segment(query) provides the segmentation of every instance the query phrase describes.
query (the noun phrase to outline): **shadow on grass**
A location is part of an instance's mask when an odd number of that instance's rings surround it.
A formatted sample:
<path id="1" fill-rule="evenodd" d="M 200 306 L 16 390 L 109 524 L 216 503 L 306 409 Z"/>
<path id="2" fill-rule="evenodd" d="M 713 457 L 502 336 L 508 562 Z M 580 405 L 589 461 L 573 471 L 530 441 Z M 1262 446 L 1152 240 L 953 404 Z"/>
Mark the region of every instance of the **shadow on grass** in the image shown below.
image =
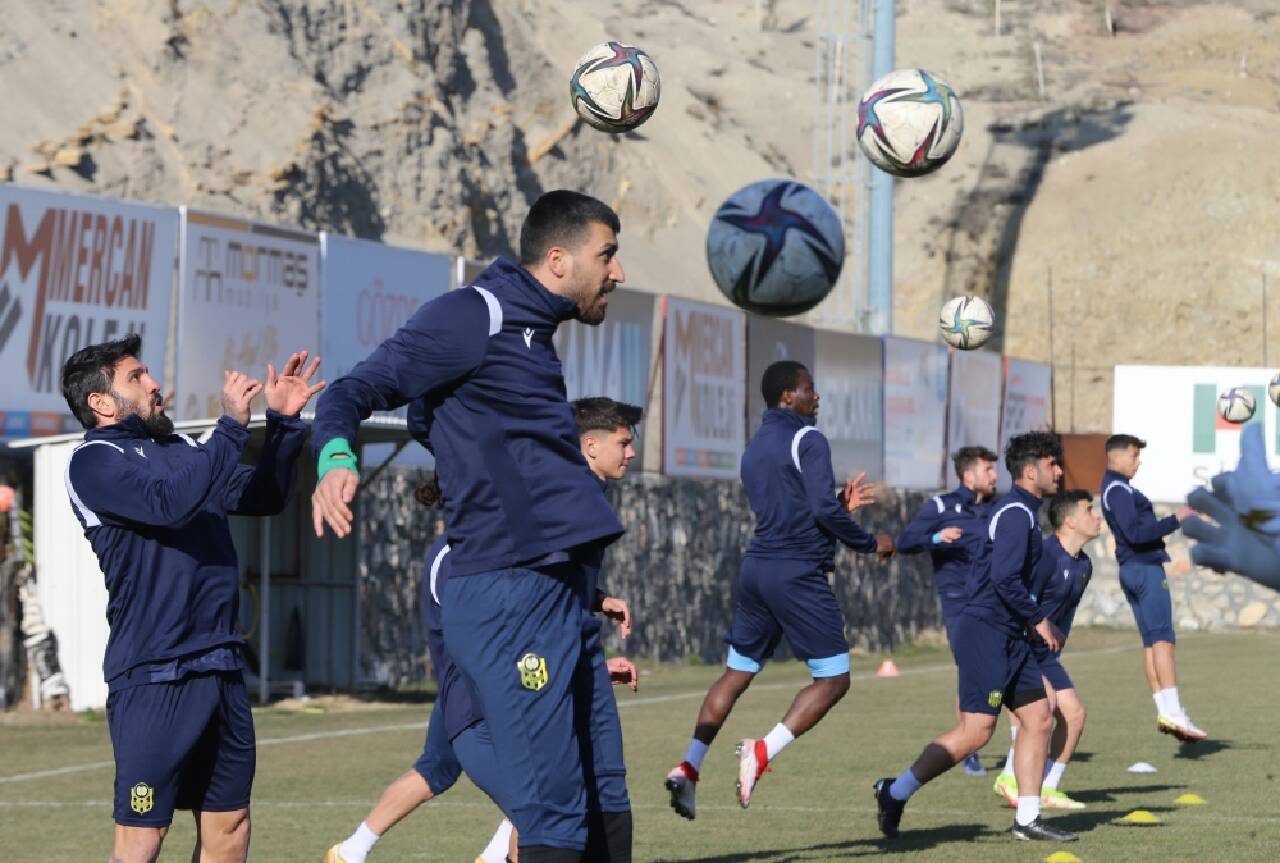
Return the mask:
<path id="1" fill-rule="evenodd" d="M 1109 825 L 1130 828 L 1137 830 L 1159 828 L 1164 824 L 1132 824 L 1119 820 L 1129 813 L 1112 811 L 1076 812 L 1046 815 L 1046 820 L 1052 822 L 1054 826 L 1081 834 L 1086 834 L 1100 827 Z M 1173 812 L 1176 807 L 1166 805 L 1162 806 L 1143 806 L 1133 806 L 1155 814 Z"/>
<path id="2" fill-rule="evenodd" d="M 897 838 L 892 840 L 879 837 L 852 840 L 845 842 L 823 843 L 799 848 L 762 850 L 724 854 L 696 858 L 680 857 L 681 863 L 782 863 L 797 863 L 819 859 L 827 860 L 887 854 L 917 853 L 943 844 L 966 843 L 997 832 L 982 824 L 954 824 L 940 827 L 914 830 L 908 828 Z M 656 863 L 674 863 L 674 858 L 661 858 Z"/>
<path id="3" fill-rule="evenodd" d="M 1182 743 L 1174 756 L 1176 759 L 1197 760 L 1234 748 L 1263 748 L 1261 747 L 1239 747 L 1230 740 L 1223 740 L 1212 739 L 1191 743 Z"/>
<path id="4" fill-rule="evenodd" d="M 1149 794 L 1167 791 L 1181 790 L 1187 788 L 1185 784 L 1152 784 L 1148 785 L 1134 785 L 1095 789 L 1082 789 L 1078 791 L 1071 791 L 1070 796 L 1078 801 L 1086 803 L 1099 803 L 1116 801 L 1116 795 L 1123 796 Z"/>

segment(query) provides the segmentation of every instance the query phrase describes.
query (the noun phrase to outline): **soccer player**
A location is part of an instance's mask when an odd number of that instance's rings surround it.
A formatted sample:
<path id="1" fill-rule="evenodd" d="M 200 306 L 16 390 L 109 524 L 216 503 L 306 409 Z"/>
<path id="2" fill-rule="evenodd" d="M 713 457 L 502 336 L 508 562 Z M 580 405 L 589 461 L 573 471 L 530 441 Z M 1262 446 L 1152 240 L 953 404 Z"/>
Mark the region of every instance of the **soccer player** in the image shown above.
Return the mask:
<path id="1" fill-rule="evenodd" d="M 1114 535 L 1120 582 L 1134 615 L 1144 648 L 1144 669 L 1157 711 L 1157 729 L 1182 741 L 1204 740 L 1208 734 L 1193 724 L 1181 703 L 1177 686 L 1172 603 L 1163 564 L 1170 560 L 1162 538 L 1179 529 L 1180 522 L 1194 511 L 1186 505 L 1164 519 L 1157 519 L 1149 500 L 1130 484 L 1140 465 L 1140 455 L 1147 442 L 1128 434 L 1114 434 L 1105 441 L 1107 468 L 1102 481 L 1101 500 L 1103 514 Z"/>
<path id="2" fill-rule="evenodd" d="M 256 761 L 254 727 L 242 675 L 244 639 L 236 632 L 240 572 L 228 522 L 229 515 L 269 516 L 283 511 L 292 487 L 295 463 L 307 430 L 297 415 L 323 384 L 310 385 L 319 361 L 307 365 L 305 352 L 293 354 L 278 374 L 269 364 L 265 384 L 235 371 L 224 372 L 223 415 L 203 444 L 175 431 L 165 411 L 159 385 L 141 360 L 141 338 L 134 336 L 89 346 L 74 353 L 62 367 L 61 388 L 70 410 L 87 431 L 68 464 L 65 480 L 72 506 L 105 574 L 110 632 L 103 666 L 108 685 L 107 718 L 115 759 L 113 863 L 156 861 L 175 809 L 191 809 L 196 820 L 198 859 L 218 863 L 246 860 L 250 836 L 249 802 Z M 253 398 L 264 390 L 268 410 L 265 442 L 256 466 L 240 465 Z"/>
<path id="3" fill-rule="evenodd" d="M 340 538 L 350 532 L 359 476 L 351 443 L 361 418 L 426 397 L 431 402 L 429 440 L 437 456 L 451 543 L 452 573 L 441 596 L 445 644 L 486 717 L 500 771 L 516 799 L 511 812 L 525 863 L 579 861 L 587 839 L 587 794 L 575 722 L 576 704 L 593 696 L 573 688 L 585 659 L 584 565 L 623 531 L 583 458 L 552 337 L 561 322 L 575 318 L 591 326 L 604 321 L 609 293 L 625 276 L 617 256 L 619 219 L 607 205 L 586 195 L 564 190 L 545 193 L 531 206 L 520 231 L 520 263 L 500 257 L 469 286 L 430 301 L 348 375 L 335 382 L 318 402 L 313 434 L 320 478 L 313 496 L 313 525 L 320 535 L 326 523 Z"/>
<path id="4" fill-rule="evenodd" d="M 766 408 L 761 425 L 744 452 L 740 474 L 758 525 L 742 564 L 733 620 L 727 638 L 729 653 L 726 670 L 705 696 L 684 761 L 670 771 L 665 782 L 673 809 L 684 818 L 695 818 L 695 793 L 703 759 L 733 707 L 785 634 L 794 654 L 807 663 L 814 681 L 799 692 L 784 717 L 763 739 L 743 739 L 739 745 L 738 801 L 744 809 L 749 805 L 754 787 L 768 766 L 791 741 L 813 727 L 848 691 L 850 663 L 843 615 L 826 575 L 833 569 L 836 540 L 859 552 L 890 556 L 895 548 L 889 533 L 869 534 L 851 519 L 848 512 L 871 499 L 870 490 L 854 479 L 845 485 L 843 501 L 837 496 L 828 441 L 815 425 L 820 400 L 810 373 L 801 363 L 780 360 L 767 368 L 760 384 Z"/>
<path id="5" fill-rule="evenodd" d="M 1064 649 L 1080 601 L 1092 575 L 1092 562 L 1082 548 L 1101 533 L 1102 516 L 1093 507 L 1093 497 L 1087 490 L 1075 489 L 1058 494 L 1049 499 L 1048 518 L 1055 533 L 1044 541 L 1042 556 L 1033 577 L 1032 595 L 1040 609 L 1061 631 Z M 1041 789 L 1041 804 L 1047 808 L 1082 809 L 1086 805 L 1072 799 L 1058 788 L 1069 762 L 1077 747 L 1085 725 L 1086 711 L 1070 678 L 1060 660 L 1061 649 L 1052 652 L 1043 642 L 1034 641 L 1033 652 L 1054 707 L 1055 724 Z M 1013 748 L 995 787 L 1013 806 L 1017 806 L 1018 788 L 1014 772 L 1015 754 Z"/>
<path id="6" fill-rule="evenodd" d="M 967 597 L 968 572 L 981 556 L 986 543 L 986 519 L 989 500 L 995 493 L 997 477 L 996 469 L 997 455 L 985 447 L 967 446 L 959 449 L 953 457 L 953 465 L 960 484 L 954 491 L 932 497 L 925 502 L 915 517 L 899 535 L 895 542 L 898 553 L 917 553 L 926 550 L 930 553 L 948 641 L 954 657 L 954 632 Z M 975 751 L 964 760 L 964 771 L 972 775 L 986 775 Z M 960 710 L 957 702 L 956 714 L 958 723 Z"/>
<path id="7" fill-rule="evenodd" d="M 446 538 L 442 536 L 427 553 L 418 601 L 439 688 L 422 755 L 413 767 L 388 786 L 369 815 L 348 839 L 328 850 L 325 863 L 363 863 L 377 841 L 403 817 L 453 785 L 464 768 L 452 745 L 461 734 L 469 735 L 461 744 L 461 758 L 477 765 L 472 781 L 493 786 L 491 760 L 477 750 L 476 736 L 487 742 L 488 729 L 470 730 L 484 719 L 464 686 L 457 688 L 459 674 L 443 645 L 439 592 L 447 580 Z M 622 479 L 635 455 L 634 435 L 643 413 L 639 407 L 600 397 L 578 399 L 573 405 L 582 454 L 600 483 Z M 630 808 L 625 785 L 625 766 L 620 735 L 613 735 L 603 728 L 605 748 L 593 751 L 592 785 L 588 788 L 590 812 L 626 811 Z M 628 603 L 597 588 L 598 570 L 588 570 L 587 594 L 593 609 L 618 622 L 623 639 L 630 634 L 632 619 Z M 499 863 L 508 857 L 516 858 L 511 821 L 504 820 L 478 860 L 484 863 Z M 410 410 L 408 421 L 413 437 L 429 448 L 429 417 L 421 401 Z M 607 660 L 608 682 L 638 684 L 633 665 L 622 656 Z M 596 685 L 592 694 L 608 695 L 592 704 L 606 726 L 616 718 L 616 706 L 606 686 Z M 425 506 L 439 506 L 443 499 L 435 477 L 415 490 L 416 501 Z M 593 614 L 585 623 L 595 636 L 588 645 L 589 652 L 603 654 L 599 642 L 599 621 Z"/>
<path id="8" fill-rule="evenodd" d="M 1032 653 L 1032 633 L 1056 651 L 1061 645 L 1061 633 L 1031 599 L 1030 585 L 1043 548 L 1037 517 L 1042 497 L 1057 490 L 1062 471 L 1058 463 L 1061 451 L 1059 440 L 1049 432 L 1035 431 L 1012 437 L 1005 451 L 1006 466 L 1014 480 L 1013 488 L 992 505 L 987 546 L 981 561 L 971 570 L 966 604 L 954 634 L 959 680 L 961 718 L 957 726 L 927 745 L 912 766 L 897 777 L 880 778 L 874 785 L 879 827 L 886 837 L 895 838 L 906 802 L 919 789 L 989 742 L 1003 704 L 1015 712 L 1022 729 L 1016 740 L 1016 774 L 1020 789 L 1012 835 L 1019 839 L 1075 841 L 1075 834 L 1055 828 L 1040 817 L 1040 788 L 1053 720 L 1042 676 Z"/>

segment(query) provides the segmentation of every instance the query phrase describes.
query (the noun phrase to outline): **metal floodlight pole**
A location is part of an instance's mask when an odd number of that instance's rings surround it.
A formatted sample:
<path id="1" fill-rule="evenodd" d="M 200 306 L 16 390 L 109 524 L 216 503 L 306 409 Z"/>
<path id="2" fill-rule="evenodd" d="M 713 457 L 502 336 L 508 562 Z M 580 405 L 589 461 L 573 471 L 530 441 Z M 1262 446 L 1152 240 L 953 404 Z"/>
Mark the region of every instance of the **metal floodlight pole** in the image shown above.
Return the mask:
<path id="1" fill-rule="evenodd" d="M 893 177 L 874 167 L 871 171 L 869 229 L 868 280 L 870 332 L 880 334 L 892 334 L 893 236 Z M 874 80 L 892 71 L 895 63 L 895 0 L 875 0 L 872 76 Z"/>

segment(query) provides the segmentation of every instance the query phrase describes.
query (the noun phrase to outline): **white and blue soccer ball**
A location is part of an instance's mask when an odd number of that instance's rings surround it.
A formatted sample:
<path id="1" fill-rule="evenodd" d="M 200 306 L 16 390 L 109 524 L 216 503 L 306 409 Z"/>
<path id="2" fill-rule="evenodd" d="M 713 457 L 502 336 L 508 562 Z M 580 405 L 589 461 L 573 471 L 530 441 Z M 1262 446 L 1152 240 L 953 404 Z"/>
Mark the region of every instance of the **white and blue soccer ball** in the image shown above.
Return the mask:
<path id="1" fill-rule="evenodd" d="M 960 101 L 954 90 L 939 77 L 923 69 L 898 69 L 876 80 L 868 89 L 859 104 L 857 138 L 862 150 L 869 160 L 882 170 L 899 177 L 917 177 L 933 172 L 947 162 L 957 149 L 963 132 L 963 113 Z"/>
<path id="2" fill-rule="evenodd" d="M 994 310 L 983 298 L 971 295 L 961 295 L 948 300 L 940 309 L 939 324 L 940 334 L 945 342 L 959 350 L 970 350 L 979 348 L 987 342 L 994 330 Z"/>
<path id="3" fill-rule="evenodd" d="M 656 109 L 660 96 L 660 79 L 657 65 L 643 49 L 615 41 L 610 41 L 591 47 L 576 63 L 570 82 L 571 104 L 579 116 L 591 126 L 601 131 L 617 133 L 631 130 L 648 120 Z"/>
<path id="4" fill-rule="evenodd" d="M 1218 413 L 1227 423 L 1240 424 L 1247 422 L 1253 417 L 1256 407 L 1254 396 L 1245 387 L 1234 387 L 1222 392 L 1219 396 L 1217 404 Z"/>
<path id="5" fill-rule="evenodd" d="M 779 317 L 801 314 L 818 305 L 829 294 L 839 277 L 846 252 L 841 220 L 822 195 L 802 183 L 781 178 L 754 182 L 740 189 L 723 202 L 711 220 L 706 243 L 707 262 L 714 280 L 725 297 L 742 309 L 762 315 Z"/>
<path id="6" fill-rule="evenodd" d="M 1272 377 L 1268 385 L 1268 395 L 1273 404 L 1280 406 L 1280 373 Z"/>

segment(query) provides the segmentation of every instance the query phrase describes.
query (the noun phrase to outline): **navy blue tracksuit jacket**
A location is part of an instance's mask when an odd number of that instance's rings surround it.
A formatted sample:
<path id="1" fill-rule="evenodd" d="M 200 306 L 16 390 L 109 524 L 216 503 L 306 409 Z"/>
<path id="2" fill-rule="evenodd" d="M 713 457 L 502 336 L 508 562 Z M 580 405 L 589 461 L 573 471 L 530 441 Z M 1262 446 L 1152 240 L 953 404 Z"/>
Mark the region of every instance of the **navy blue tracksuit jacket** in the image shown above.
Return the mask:
<path id="1" fill-rule="evenodd" d="M 967 583 L 970 570 L 981 557 L 988 541 L 986 520 L 989 504 L 977 502 L 975 492 L 962 485 L 955 490 L 929 498 L 921 507 L 914 519 L 903 529 L 896 541 L 897 550 L 901 553 L 929 552 L 935 574 L 936 585 L 945 615 L 949 616 L 961 610 L 967 597 Z M 963 532 L 959 539 L 950 543 L 935 542 L 933 536 L 948 527 L 960 527 Z"/>
<path id="2" fill-rule="evenodd" d="M 558 325 L 576 315 L 576 303 L 552 293 L 515 262 L 500 257 L 468 287 L 452 291 L 423 305 L 401 329 L 346 375 L 330 385 L 318 400 L 312 435 L 316 454 L 335 437 L 354 443 L 359 422 L 375 410 L 388 410 L 423 398 L 415 413 L 437 458 L 451 552 L 453 578 L 541 561 L 588 543 L 608 544 L 624 531 L 584 459 L 552 337 Z"/>
<path id="3" fill-rule="evenodd" d="M 1129 480 L 1115 471 L 1107 470 L 1103 476 L 1101 493 L 1102 511 L 1116 541 L 1116 556 L 1119 564 L 1136 563 L 1159 565 L 1170 560 L 1164 544 L 1164 537 L 1176 531 L 1180 525 L 1174 514 L 1158 520 L 1149 500 L 1130 484 Z"/>
<path id="4" fill-rule="evenodd" d="M 836 540 L 859 552 L 874 552 L 877 540 L 854 521 L 837 498 L 829 443 L 811 420 L 783 407 L 766 409 L 761 425 L 748 444 L 741 461 L 741 478 L 758 523 L 746 553 L 753 557 L 810 563 L 822 571 L 833 569 Z"/>
<path id="5" fill-rule="evenodd" d="M 103 669 L 109 685 L 139 666 L 165 663 L 244 643 L 237 631 L 239 567 L 227 520 L 228 515 L 274 515 L 284 510 L 293 483 L 295 463 L 307 430 L 300 419 L 269 412 L 264 449 L 255 467 L 238 464 L 250 431 L 224 415 L 205 444 L 178 433 L 159 440 L 151 438 L 136 414 L 114 425 L 89 430 L 69 461 L 65 481 L 74 511 L 98 559 L 106 581 L 110 632 Z"/>
<path id="6" fill-rule="evenodd" d="M 1042 500 L 1015 484 L 1011 490 L 993 503 L 983 556 L 970 572 L 968 587 L 969 597 L 963 612 L 985 621 L 1009 635 L 1017 636 L 1044 619 L 1045 615 L 1031 597 L 1032 577 L 1041 558 L 1043 541 L 1037 515 Z"/>
<path id="7" fill-rule="evenodd" d="M 1073 622 L 1076 610 L 1092 577 L 1092 565 L 1090 557 L 1082 551 L 1077 557 L 1067 553 L 1056 534 L 1044 539 L 1042 556 L 1033 576 L 1032 593 L 1043 614 L 1057 625 L 1065 637 L 1069 632 Z"/>

